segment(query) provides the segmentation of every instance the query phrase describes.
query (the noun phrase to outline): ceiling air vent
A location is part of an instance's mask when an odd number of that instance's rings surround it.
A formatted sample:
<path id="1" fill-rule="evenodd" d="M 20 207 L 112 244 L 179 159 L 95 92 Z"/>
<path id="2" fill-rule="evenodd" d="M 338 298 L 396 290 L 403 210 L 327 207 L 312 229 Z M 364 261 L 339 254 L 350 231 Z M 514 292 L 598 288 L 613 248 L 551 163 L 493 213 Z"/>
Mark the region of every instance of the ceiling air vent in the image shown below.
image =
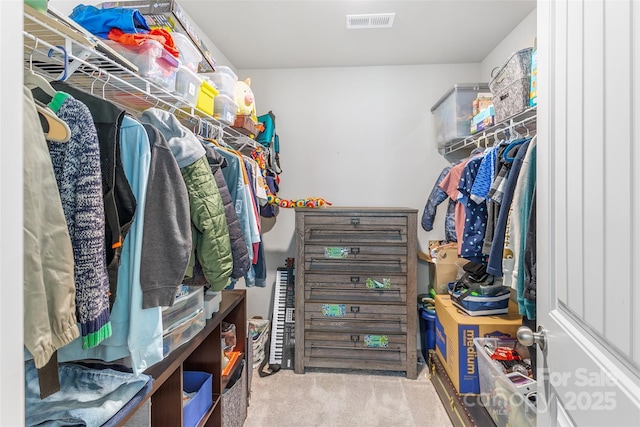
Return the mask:
<path id="1" fill-rule="evenodd" d="M 368 14 L 350 15 L 346 15 L 346 29 L 363 29 L 386 28 L 391 28 L 395 17 L 395 13 L 382 13 L 380 14 Z"/>

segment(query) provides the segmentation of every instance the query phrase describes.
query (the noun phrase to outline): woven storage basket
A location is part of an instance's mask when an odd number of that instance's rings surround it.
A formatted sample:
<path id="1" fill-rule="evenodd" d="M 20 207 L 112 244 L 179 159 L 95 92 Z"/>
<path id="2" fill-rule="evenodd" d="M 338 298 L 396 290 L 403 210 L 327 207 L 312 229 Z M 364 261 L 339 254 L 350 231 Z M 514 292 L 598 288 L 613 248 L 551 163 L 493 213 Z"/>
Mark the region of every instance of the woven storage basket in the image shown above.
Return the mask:
<path id="1" fill-rule="evenodd" d="M 246 366 L 243 366 L 241 376 L 231 388 L 226 390 L 225 391 L 222 396 L 222 427 L 242 427 L 247 415 L 247 371 Z"/>
<path id="2" fill-rule="evenodd" d="M 528 107 L 529 103 L 529 98 L 532 48 L 528 48 L 517 51 L 506 62 L 497 72 L 489 84 L 489 87 L 493 97 L 493 102 L 495 110 L 495 121 L 500 122 L 522 111 Z"/>

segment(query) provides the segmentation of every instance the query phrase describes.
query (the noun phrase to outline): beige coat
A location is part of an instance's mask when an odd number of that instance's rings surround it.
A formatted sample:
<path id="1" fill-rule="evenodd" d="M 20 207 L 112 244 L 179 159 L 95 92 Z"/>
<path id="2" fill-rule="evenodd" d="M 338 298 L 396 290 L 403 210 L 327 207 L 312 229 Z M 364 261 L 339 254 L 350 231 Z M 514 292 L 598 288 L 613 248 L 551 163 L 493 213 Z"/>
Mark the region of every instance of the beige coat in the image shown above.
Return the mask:
<path id="1" fill-rule="evenodd" d="M 25 87 L 24 102 L 24 170 L 23 174 L 24 210 L 24 344 L 33 357 L 37 368 L 44 366 L 49 360 L 54 351 L 74 340 L 79 336 L 75 313 L 75 293 L 73 252 L 49 153 L 31 92 Z"/>

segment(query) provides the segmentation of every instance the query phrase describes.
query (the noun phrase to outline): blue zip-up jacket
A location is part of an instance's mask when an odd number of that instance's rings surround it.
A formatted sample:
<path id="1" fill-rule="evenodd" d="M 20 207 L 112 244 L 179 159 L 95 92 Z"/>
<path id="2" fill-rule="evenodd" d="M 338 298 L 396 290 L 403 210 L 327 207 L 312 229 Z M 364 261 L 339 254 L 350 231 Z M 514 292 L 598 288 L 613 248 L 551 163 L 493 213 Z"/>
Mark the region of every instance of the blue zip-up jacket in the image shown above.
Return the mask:
<path id="1" fill-rule="evenodd" d="M 448 198 L 447 193 L 438 186 L 451 169 L 449 165 L 443 169 L 434 186 L 425 206 L 422 218 L 421 225 L 425 231 L 432 231 L 438 205 Z M 455 230 L 455 207 L 456 201 L 450 199 L 449 202 L 445 218 L 445 239 L 450 242 L 456 242 L 457 240 Z"/>

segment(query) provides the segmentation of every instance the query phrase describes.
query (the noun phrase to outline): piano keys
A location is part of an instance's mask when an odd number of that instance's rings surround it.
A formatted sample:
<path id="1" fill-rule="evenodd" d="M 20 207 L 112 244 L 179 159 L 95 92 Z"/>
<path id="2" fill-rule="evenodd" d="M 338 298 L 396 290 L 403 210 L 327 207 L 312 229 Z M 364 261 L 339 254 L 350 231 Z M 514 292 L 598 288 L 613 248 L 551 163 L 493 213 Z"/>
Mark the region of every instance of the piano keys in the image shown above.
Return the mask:
<path id="1" fill-rule="evenodd" d="M 294 369 L 295 351 L 295 335 L 294 331 L 295 321 L 295 312 L 294 303 L 295 299 L 294 268 L 277 268 L 276 280 L 274 287 L 274 295 L 272 321 L 272 330 L 269 363 L 273 365 L 280 365 L 284 369 Z"/>

